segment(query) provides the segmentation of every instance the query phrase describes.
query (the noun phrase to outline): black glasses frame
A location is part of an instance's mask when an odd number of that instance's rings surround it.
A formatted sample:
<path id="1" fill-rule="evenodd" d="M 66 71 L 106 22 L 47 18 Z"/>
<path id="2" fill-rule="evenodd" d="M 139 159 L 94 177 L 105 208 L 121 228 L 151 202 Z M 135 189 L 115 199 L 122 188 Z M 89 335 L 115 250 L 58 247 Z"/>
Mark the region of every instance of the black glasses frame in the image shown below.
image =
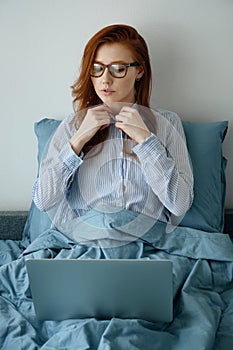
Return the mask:
<path id="1" fill-rule="evenodd" d="M 96 63 L 98 64 L 103 67 L 103 68 L 102 72 L 98 75 L 96 75 L 90 74 L 90 76 L 94 78 L 98 78 L 102 76 L 104 73 L 106 68 L 107 68 L 109 73 L 115 78 L 120 79 L 125 77 L 128 71 L 129 66 L 130 67 L 134 67 L 142 65 L 138 62 L 133 62 L 128 64 L 120 63 L 114 63 L 107 65 L 102 64 L 100 63 Z M 119 77 L 115 76 L 111 71 L 110 68 L 112 65 L 116 65 L 118 64 L 123 66 L 127 69 L 125 69 L 125 74 L 123 76 Z"/>

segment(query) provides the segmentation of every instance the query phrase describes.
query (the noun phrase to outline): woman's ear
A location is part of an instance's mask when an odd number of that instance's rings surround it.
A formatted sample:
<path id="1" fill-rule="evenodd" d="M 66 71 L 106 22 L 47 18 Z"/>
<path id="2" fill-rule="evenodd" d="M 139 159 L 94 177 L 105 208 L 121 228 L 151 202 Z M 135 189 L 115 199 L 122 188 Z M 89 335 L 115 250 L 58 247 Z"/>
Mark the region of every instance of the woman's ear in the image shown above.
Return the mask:
<path id="1" fill-rule="evenodd" d="M 136 78 L 136 81 L 139 81 L 142 76 L 143 76 L 144 72 L 144 71 L 143 67 L 139 67 L 138 70 Z"/>

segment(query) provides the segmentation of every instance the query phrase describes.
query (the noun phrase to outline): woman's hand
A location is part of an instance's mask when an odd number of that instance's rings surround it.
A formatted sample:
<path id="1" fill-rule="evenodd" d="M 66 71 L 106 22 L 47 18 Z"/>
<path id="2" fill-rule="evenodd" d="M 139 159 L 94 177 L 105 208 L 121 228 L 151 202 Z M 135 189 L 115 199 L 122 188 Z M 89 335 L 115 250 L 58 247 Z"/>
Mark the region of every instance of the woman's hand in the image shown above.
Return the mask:
<path id="1" fill-rule="evenodd" d="M 127 106 L 123 107 L 118 115 L 116 115 L 115 119 L 116 121 L 115 126 L 125 132 L 130 138 L 134 140 L 138 143 L 142 142 L 149 137 L 151 133 L 143 121 L 138 111 L 135 109 L 131 107 Z"/>
<path id="2" fill-rule="evenodd" d="M 111 113 L 111 109 L 107 106 L 106 105 L 103 105 L 88 109 L 87 113 L 84 118 L 80 126 L 77 131 L 70 140 L 70 143 L 72 147 L 76 154 L 80 153 L 84 145 L 95 135 L 97 131 L 101 129 L 101 130 L 109 126 L 110 122 L 110 117 L 109 113 Z"/>

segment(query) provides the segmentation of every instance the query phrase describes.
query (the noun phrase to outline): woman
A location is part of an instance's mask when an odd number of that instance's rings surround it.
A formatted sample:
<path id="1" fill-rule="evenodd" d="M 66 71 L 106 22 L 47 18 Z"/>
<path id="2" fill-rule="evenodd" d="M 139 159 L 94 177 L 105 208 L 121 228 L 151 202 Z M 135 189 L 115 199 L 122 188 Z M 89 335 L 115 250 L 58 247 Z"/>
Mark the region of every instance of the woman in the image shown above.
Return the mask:
<path id="1" fill-rule="evenodd" d="M 101 30 L 92 37 L 85 47 L 79 77 L 72 87 L 75 114 L 65 119 L 55 132 L 40 167 L 40 174 L 34 186 L 33 195 L 34 200 L 39 209 L 48 211 L 55 226 L 85 214 L 93 208 L 105 211 L 125 209 L 167 222 L 173 217 L 182 218 L 191 205 L 193 197 L 193 179 L 181 121 L 176 114 L 166 111 L 152 111 L 149 107 L 151 88 L 151 69 L 147 46 L 141 35 L 132 27 L 125 25 L 111 25 Z"/>

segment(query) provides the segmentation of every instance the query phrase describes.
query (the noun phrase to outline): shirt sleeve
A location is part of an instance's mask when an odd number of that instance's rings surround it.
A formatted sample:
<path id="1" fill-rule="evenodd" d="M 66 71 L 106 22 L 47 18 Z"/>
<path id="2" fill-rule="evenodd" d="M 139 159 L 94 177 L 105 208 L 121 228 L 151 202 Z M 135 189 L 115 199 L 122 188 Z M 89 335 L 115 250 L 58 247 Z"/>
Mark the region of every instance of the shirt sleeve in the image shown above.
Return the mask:
<path id="1" fill-rule="evenodd" d="M 33 187 L 33 199 L 37 207 L 42 211 L 46 211 L 57 205 L 62 201 L 72 182 L 75 173 L 83 161 L 73 150 L 69 142 L 71 137 L 74 132 L 74 119 L 70 117 L 63 121 L 55 132 L 43 157 L 40 165 L 38 177 Z"/>
<path id="2" fill-rule="evenodd" d="M 157 121 L 158 126 L 156 135 L 152 133 L 147 139 L 133 148 L 133 150 L 138 157 L 141 164 L 142 171 L 148 184 L 164 206 L 175 216 L 180 217 L 184 215 L 191 206 L 193 199 L 193 174 L 190 159 L 187 148 L 185 136 L 180 118 L 174 113 L 170 113 L 170 115 L 161 116 L 161 113 Z"/>

